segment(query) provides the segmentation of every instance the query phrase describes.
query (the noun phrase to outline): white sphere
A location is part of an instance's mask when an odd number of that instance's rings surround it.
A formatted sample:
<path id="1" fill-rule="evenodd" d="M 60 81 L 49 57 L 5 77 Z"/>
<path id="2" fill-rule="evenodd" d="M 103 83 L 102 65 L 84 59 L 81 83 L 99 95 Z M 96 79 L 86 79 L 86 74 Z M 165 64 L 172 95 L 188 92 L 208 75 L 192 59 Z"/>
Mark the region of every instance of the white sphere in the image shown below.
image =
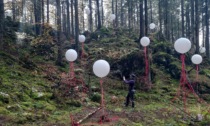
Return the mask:
<path id="1" fill-rule="evenodd" d="M 79 42 L 83 43 L 84 41 L 85 43 L 85 39 L 86 39 L 84 35 L 79 35 Z"/>
<path id="2" fill-rule="evenodd" d="M 151 23 L 149 27 L 151 28 L 149 29 L 153 29 L 157 26 L 153 23 Z"/>
<path id="3" fill-rule="evenodd" d="M 72 62 L 76 60 L 77 58 L 77 53 L 74 49 L 70 49 L 66 51 L 65 56 L 68 61 Z"/>
<path id="4" fill-rule="evenodd" d="M 206 49 L 205 47 L 200 47 L 199 52 L 201 53 L 205 53 Z"/>
<path id="5" fill-rule="evenodd" d="M 93 71 L 95 75 L 101 78 L 107 76 L 110 71 L 110 66 L 108 62 L 104 60 L 97 60 L 93 65 Z"/>
<path id="6" fill-rule="evenodd" d="M 150 39 L 147 37 L 142 37 L 140 41 L 140 44 L 145 47 L 149 45 L 150 43 Z"/>
<path id="7" fill-rule="evenodd" d="M 180 38 L 176 40 L 174 44 L 174 47 L 176 51 L 182 54 L 183 54 L 189 51 L 191 47 L 191 43 L 189 39 L 185 38 Z"/>
<path id="8" fill-rule="evenodd" d="M 201 63 L 203 59 L 202 59 L 201 55 L 197 54 L 195 54 L 191 57 L 191 61 L 195 64 L 200 64 Z"/>
<path id="9" fill-rule="evenodd" d="M 86 8 L 84 9 L 86 14 L 89 15 L 90 13 L 90 9 L 88 7 L 84 7 Z"/>
<path id="10" fill-rule="evenodd" d="M 116 17 L 115 14 L 111 14 L 110 17 L 111 22 L 112 21 L 115 20 Z"/>

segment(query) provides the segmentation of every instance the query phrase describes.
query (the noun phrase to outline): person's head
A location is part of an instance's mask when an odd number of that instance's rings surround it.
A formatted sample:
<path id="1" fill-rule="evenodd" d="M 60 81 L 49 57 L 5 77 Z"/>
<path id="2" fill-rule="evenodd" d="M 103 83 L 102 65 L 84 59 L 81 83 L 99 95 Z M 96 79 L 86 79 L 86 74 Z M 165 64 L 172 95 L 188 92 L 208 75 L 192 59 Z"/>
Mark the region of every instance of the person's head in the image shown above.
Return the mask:
<path id="1" fill-rule="evenodd" d="M 130 74 L 130 79 L 135 79 L 136 75 L 134 74 Z"/>

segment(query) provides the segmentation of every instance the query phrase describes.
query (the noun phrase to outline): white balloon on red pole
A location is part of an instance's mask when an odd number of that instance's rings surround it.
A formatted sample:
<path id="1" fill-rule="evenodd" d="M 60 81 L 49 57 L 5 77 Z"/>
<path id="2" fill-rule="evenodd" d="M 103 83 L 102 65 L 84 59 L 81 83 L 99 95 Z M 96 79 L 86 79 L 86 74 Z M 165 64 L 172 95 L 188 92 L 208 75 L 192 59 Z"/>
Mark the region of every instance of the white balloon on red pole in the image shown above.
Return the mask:
<path id="1" fill-rule="evenodd" d="M 142 37 L 140 41 L 140 44 L 145 47 L 149 45 L 150 43 L 150 39 L 147 37 Z"/>
<path id="2" fill-rule="evenodd" d="M 74 49 L 70 49 L 66 51 L 65 56 L 68 61 L 72 62 L 76 60 L 77 58 L 77 53 Z"/>
<path id="3" fill-rule="evenodd" d="M 93 71 L 95 75 L 101 78 L 105 77 L 106 76 L 107 76 L 110 71 L 110 66 L 108 62 L 104 60 L 100 59 L 102 60 L 97 60 L 93 65 Z"/>
<path id="4" fill-rule="evenodd" d="M 86 39 L 84 35 L 79 35 L 79 42 L 83 43 L 84 41 L 85 43 L 85 39 Z"/>
<path id="5" fill-rule="evenodd" d="M 176 40 L 174 44 L 174 47 L 176 51 L 182 54 L 186 53 L 187 52 L 191 49 L 191 43 L 189 39 L 185 38 L 180 38 Z"/>
<path id="6" fill-rule="evenodd" d="M 203 59 L 202 60 L 202 56 L 198 54 L 194 54 L 191 58 L 191 60 L 195 65 L 196 63 L 196 65 L 201 63 Z"/>
<path id="7" fill-rule="evenodd" d="M 157 26 L 153 23 L 152 23 L 149 25 L 150 29 L 153 29 Z"/>
<path id="8" fill-rule="evenodd" d="M 205 53 L 206 49 L 205 47 L 200 47 L 199 52 L 201 53 Z"/>

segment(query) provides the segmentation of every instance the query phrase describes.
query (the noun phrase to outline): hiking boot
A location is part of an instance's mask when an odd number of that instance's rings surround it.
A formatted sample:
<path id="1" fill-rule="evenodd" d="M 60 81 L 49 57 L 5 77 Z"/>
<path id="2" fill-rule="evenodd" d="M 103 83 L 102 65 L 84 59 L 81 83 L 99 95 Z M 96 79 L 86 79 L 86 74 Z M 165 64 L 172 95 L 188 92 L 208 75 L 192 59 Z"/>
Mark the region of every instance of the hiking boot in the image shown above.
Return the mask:
<path id="1" fill-rule="evenodd" d="M 132 102 L 132 108 L 136 107 L 135 106 L 134 102 Z"/>

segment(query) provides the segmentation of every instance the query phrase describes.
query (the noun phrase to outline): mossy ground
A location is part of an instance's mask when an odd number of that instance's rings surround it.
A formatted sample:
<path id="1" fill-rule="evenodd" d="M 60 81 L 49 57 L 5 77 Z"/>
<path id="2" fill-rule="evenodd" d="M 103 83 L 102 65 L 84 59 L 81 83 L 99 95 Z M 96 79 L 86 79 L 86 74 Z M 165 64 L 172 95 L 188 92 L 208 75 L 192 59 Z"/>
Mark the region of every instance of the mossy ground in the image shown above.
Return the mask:
<path id="1" fill-rule="evenodd" d="M 25 53 L 22 57 L 28 64 L 21 63 L 18 55 L 13 55 L 0 51 L 0 124 L 7 125 L 40 125 L 70 125 L 70 114 L 75 115 L 83 113 L 86 108 L 96 108 L 100 106 L 100 91 L 99 78 L 95 77 L 92 72 L 92 63 L 96 60 L 100 58 L 108 60 L 111 66 L 111 72 L 104 80 L 103 86 L 105 93 L 105 97 L 106 109 L 110 116 L 117 116 L 119 119 L 110 123 L 106 123 L 103 125 L 126 126 L 176 126 L 180 125 L 184 126 L 191 125 L 210 125 L 210 119 L 209 108 L 208 104 L 202 104 L 198 103 L 196 98 L 191 94 L 187 99 L 187 113 L 184 112 L 184 106 L 181 98 L 172 102 L 172 100 L 176 95 L 179 84 L 178 74 L 180 69 L 181 63 L 177 57 L 172 54 L 170 44 L 158 43 L 158 40 L 153 40 L 154 44 L 150 47 L 154 50 L 150 57 L 151 63 L 151 69 L 153 73 L 152 85 L 152 89 L 148 91 L 144 91 L 141 89 L 142 83 L 136 83 L 135 104 L 135 108 L 127 107 L 127 108 L 123 106 L 127 92 L 127 86 L 123 83 L 117 70 L 118 70 L 118 64 L 125 74 L 131 72 L 125 68 L 134 63 L 133 71 L 134 69 L 139 76 L 143 76 L 144 70 L 144 63 L 137 62 L 138 58 L 143 58 L 143 50 L 139 49 L 139 45 L 134 40 L 134 38 L 130 38 L 125 35 L 116 36 L 118 33 L 111 30 L 103 29 L 106 34 L 101 34 L 99 39 L 97 34 L 95 39 L 91 40 L 91 42 L 85 46 L 86 52 L 89 55 L 88 60 L 80 60 L 75 63 L 76 73 L 82 73 L 83 78 L 93 92 L 86 94 L 80 93 L 74 98 L 64 98 L 59 95 L 60 91 L 51 87 L 57 82 L 64 72 L 67 75 L 69 66 L 64 59 L 64 65 L 60 67 L 54 65 L 54 60 L 46 58 L 46 56 L 27 56 L 27 51 L 18 50 Z M 201 87 L 203 92 L 209 89 L 208 85 L 210 72 L 208 69 L 202 69 L 201 73 L 199 76 L 199 83 L 206 85 Z M 196 121 L 197 114 L 203 114 L 203 120 L 199 122 Z M 193 70 L 189 75 L 192 80 L 196 77 L 195 70 Z M 87 125 L 91 119 L 87 119 L 83 125 Z M 206 97 L 201 97 L 208 99 L 209 93 L 205 93 Z M 25 66 L 30 64 L 33 64 L 30 68 Z M 96 113 L 95 118 L 99 118 Z M 129 62 L 125 60 L 129 58 Z M 96 122 L 94 125 L 98 125 Z"/>

